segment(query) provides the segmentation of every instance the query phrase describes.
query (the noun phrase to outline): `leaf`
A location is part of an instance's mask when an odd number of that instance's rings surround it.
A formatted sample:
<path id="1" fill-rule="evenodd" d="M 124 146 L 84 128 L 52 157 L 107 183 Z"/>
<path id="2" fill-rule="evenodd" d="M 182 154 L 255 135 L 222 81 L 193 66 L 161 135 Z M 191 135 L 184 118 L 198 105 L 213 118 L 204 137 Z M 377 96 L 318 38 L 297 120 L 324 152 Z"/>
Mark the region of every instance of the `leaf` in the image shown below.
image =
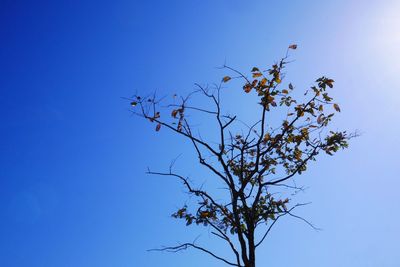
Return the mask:
<path id="1" fill-rule="evenodd" d="M 324 116 L 323 114 L 320 114 L 317 119 L 317 123 L 320 124 L 323 122 Z"/>
<path id="2" fill-rule="evenodd" d="M 179 110 L 174 110 L 171 112 L 171 116 L 174 118 L 176 118 L 178 111 Z"/>
<path id="3" fill-rule="evenodd" d="M 133 101 L 129 104 L 133 107 L 135 107 L 137 104 L 137 102 L 135 101 Z"/>
<path id="4" fill-rule="evenodd" d="M 260 83 L 261 86 L 263 86 L 267 83 L 267 79 L 265 78 L 263 78 Z"/>
<path id="5" fill-rule="evenodd" d="M 270 139 L 270 134 L 268 133 L 266 134 L 265 135 L 262 141 L 265 143 L 269 141 Z"/>
<path id="6" fill-rule="evenodd" d="M 326 79 L 325 82 L 331 89 L 333 86 L 333 84 L 334 80 L 332 79 Z"/>
<path id="7" fill-rule="evenodd" d="M 158 132 L 160 130 L 161 126 L 161 125 L 159 122 L 156 127 L 156 131 Z"/>
<path id="8" fill-rule="evenodd" d="M 259 72 L 260 71 L 257 67 L 253 67 L 251 71 L 252 72 Z"/>
<path id="9" fill-rule="evenodd" d="M 207 211 L 203 211 L 202 213 L 201 211 L 200 217 L 203 218 L 207 218 L 209 216 L 209 212 Z"/>
<path id="10" fill-rule="evenodd" d="M 252 86 L 250 84 L 246 84 L 243 88 L 246 93 L 248 93 L 252 90 Z"/>
<path id="11" fill-rule="evenodd" d="M 323 97 L 326 102 L 330 102 L 332 99 L 333 98 L 329 97 L 327 93 L 323 93 Z"/>
<path id="12" fill-rule="evenodd" d="M 320 105 L 318 109 L 320 112 L 323 112 L 323 105 Z"/>
<path id="13" fill-rule="evenodd" d="M 297 44 L 293 44 L 288 47 L 289 49 L 293 49 L 293 50 L 297 49 Z"/>
<path id="14" fill-rule="evenodd" d="M 222 81 L 225 83 L 229 81 L 230 79 L 231 81 L 231 77 L 227 76 L 226 76 L 224 77 L 223 77 Z"/>
<path id="15" fill-rule="evenodd" d="M 253 72 L 253 78 L 261 77 L 262 75 L 263 74 L 259 72 L 255 72 L 254 74 Z"/>
<path id="16" fill-rule="evenodd" d="M 284 89 L 282 91 L 283 94 L 288 94 L 289 93 L 288 90 Z"/>
<path id="17" fill-rule="evenodd" d="M 295 150 L 295 153 L 294 153 L 296 160 L 300 160 L 302 156 L 302 151 L 300 150 Z"/>
<path id="18" fill-rule="evenodd" d="M 293 86 L 290 82 L 289 85 L 290 86 L 288 86 L 290 90 L 293 90 Z"/>
<path id="19" fill-rule="evenodd" d="M 339 105 L 335 103 L 336 104 L 333 104 L 334 109 L 338 112 L 340 112 L 341 111 Z"/>

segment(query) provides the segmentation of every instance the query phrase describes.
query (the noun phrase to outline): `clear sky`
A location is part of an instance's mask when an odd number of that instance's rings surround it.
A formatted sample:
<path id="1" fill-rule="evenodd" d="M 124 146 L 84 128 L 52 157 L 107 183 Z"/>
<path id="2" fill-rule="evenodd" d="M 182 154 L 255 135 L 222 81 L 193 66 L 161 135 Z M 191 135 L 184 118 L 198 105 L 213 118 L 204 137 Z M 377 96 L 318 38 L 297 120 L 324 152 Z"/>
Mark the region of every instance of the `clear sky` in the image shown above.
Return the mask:
<path id="1" fill-rule="evenodd" d="M 302 209 L 301 214 L 324 230 L 317 233 L 301 222 L 288 219 L 279 224 L 258 253 L 258 266 L 387 267 L 400 266 L 399 251 L 399 169 L 400 133 L 398 110 L 400 99 L 400 2 L 395 0 L 259 1 L 222 0 L 140 1 L 115 0 L 111 1 L 34 1 L 0 0 L 0 7 L 0 153 L 0 265 L 7 267 L 144 267 L 222 266 L 218 262 L 195 251 L 176 254 L 145 252 L 150 248 L 193 240 L 199 232 L 172 219 L 169 215 L 185 201 L 183 190 L 177 181 L 144 175 L 147 165 L 159 170 L 168 167 L 171 159 L 183 152 L 182 170 L 191 173 L 190 150 L 183 142 L 164 131 L 156 133 L 153 126 L 130 115 L 128 103 L 120 97 L 128 97 L 137 92 L 187 92 L 193 89 L 193 82 L 210 83 L 219 81 L 225 73 L 215 68 L 225 63 L 245 71 L 254 66 L 266 67 L 282 56 L 289 44 L 296 43 L 299 47 L 292 56 L 295 60 L 287 70 L 292 82 L 299 87 L 307 87 L 319 76 L 326 75 L 336 80 L 334 95 L 342 109 L 334 125 L 339 129 L 359 130 L 363 136 L 352 141 L 350 149 L 339 153 L 333 158 L 325 156 L 297 181 L 310 188 L 301 198 L 314 203 Z M 214 240 L 210 245 L 223 253 L 224 247 Z M 207 244 L 209 234 L 205 231 L 198 241 Z M 239 111 L 246 112 L 246 107 L 238 104 Z"/>

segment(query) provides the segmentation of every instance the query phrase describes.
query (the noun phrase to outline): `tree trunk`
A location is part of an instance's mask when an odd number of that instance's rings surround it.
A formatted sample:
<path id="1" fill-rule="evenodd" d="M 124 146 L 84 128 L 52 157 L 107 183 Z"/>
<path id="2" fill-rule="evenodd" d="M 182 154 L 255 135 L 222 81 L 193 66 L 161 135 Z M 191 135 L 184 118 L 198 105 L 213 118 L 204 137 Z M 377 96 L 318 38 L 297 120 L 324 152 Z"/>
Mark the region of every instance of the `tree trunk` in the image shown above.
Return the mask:
<path id="1" fill-rule="evenodd" d="M 255 249 L 254 234 L 254 230 L 252 224 L 249 229 L 249 238 L 248 242 L 249 256 L 249 265 L 245 267 L 255 267 Z"/>

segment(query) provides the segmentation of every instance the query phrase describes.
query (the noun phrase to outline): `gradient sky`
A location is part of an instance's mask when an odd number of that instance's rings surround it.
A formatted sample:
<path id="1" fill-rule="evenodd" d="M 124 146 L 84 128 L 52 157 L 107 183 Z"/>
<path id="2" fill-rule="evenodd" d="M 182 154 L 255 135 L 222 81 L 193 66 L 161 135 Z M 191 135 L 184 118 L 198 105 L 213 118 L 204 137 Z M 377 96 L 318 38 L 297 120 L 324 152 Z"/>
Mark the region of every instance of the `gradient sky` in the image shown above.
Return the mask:
<path id="1" fill-rule="evenodd" d="M 1 116 L 0 133 L 0 265 L 7 267 L 177 267 L 222 266 L 219 262 L 195 251 L 173 254 L 145 251 L 150 248 L 193 240 L 200 231 L 173 220 L 169 215 L 186 201 L 182 186 L 174 180 L 144 175 L 147 165 L 160 171 L 168 166 L 172 158 L 183 152 L 182 171 L 193 172 L 190 147 L 166 131 L 155 132 L 153 126 L 130 115 L 128 103 L 120 97 L 130 97 L 137 92 L 190 92 L 194 82 L 207 83 L 219 81 L 225 72 L 215 68 L 225 63 L 244 71 L 253 66 L 267 67 L 285 53 L 288 44 L 296 43 L 300 47 L 291 55 L 295 60 L 287 69 L 290 80 L 300 88 L 310 86 L 317 76 L 326 75 L 336 80 L 333 94 L 342 109 L 334 124 L 339 129 L 359 130 L 363 136 L 351 141 L 350 149 L 339 153 L 333 158 L 324 156 L 297 180 L 309 188 L 301 198 L 314 203 L 302 209 L 301 214 L 324 230 L 317 233 L 303 223 L 289 219 L 282 221 L 258 252 L 258 266 L 275 267 L 323 266 L 328 267 L 400 267 L 399 250 L 399 169 L 400 131 L 398 108 L 400 101 L 400 2 L 395 0 L 263 1 L 216 0 L 146 1 L 63 1 L 34 1 L 0 0 L 0 112 Z M 224 253 L 225 247 L 217 241 L 210 241 L 206 230 L 198 240 Z M 238 105 L 238 110 L 252 117 L 245 105 Z M 230 97 L 231 101 L 240 102 L 240 98 Z"/>

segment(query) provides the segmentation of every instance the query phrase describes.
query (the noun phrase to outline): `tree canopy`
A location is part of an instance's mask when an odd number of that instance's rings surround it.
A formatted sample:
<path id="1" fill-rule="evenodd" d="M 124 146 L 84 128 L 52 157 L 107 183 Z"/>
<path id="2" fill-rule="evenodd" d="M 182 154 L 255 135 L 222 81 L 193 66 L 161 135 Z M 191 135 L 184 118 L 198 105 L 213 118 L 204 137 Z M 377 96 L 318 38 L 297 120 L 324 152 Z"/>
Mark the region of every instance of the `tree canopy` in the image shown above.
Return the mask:
<path id="1" fill-rule="evenodd" d="M 196 197 L 197 202 L 191 206 L 185 205 L 171 215 L 175 218 L 184 220 L 187 226 L 200 225 L 211 228 L 212 234 L 224 241 L 232 251 L 232 259 L 224 258 L 209 249 L 194 242 L 186 243 L 159 249 L 169 251 L 177 251 L 189 248 L 198 249 L 231 266 L 256 267 L 256 250 L 266 239 L 275 223 L 282 217 L 287 215 L 306 220 L 294 214 L 293 210 L 305 203 L 291 203 L 290 193 L 302 189 L 292 180 L 307 170 L 308 164 L 322 154 L 333 155 L 340 150 L 348 147 L 348 140 L 357 134 L 344 131 L 331 130 L 329 126 L 336 113 L 341 111 L 339 106 L 328 93 L 334 87 L 334 80 L 325 76 L 318 78 L 310 88 L 300 92 L 291 82 L 284 82 L 289 50 L 296 50 L 297 44 L 289 45 L 286 56 L 266 70 L 254 66 L 247 75 L 226 65 L 222 68 L 229 73 L 221 79 L 220 83 L 212 87 L 196 84 L 196 89 L 184 97 L 174 95 L 171 103 L 164 97 L 159 97 L 155 94 L 146 97 L 137 95 L 131 100 L 132 111 L 155 125 L 155 131 L 166 130 L 185 139 L 191 143 L 198 158 L 198 163 L 212 173 L 214 177 L 222 183 L 227 194 L 225 199 L 216 196 L 209 190 L 197 185 L 189 178 L 175 171 L 172 164 L 167 172 L 157 172 L 149 169 L 147 173 L 175 177 L 181 181 L 190 195 Z M 245 96 L 254 94 L 259 112 L 255 122 L 243 122 L 238 115 L 226 114 L 223 105 L 223 92 L 233 80 L 238 80 L 243 84 L 241 89 Z M 212 140 L 205 140 L 197 130 L 195 124 L 189 114 L 198 113 L 215 122 L 215 130 L 217 136 Z M 199 95 L 206 98 L 205 107 L 192 104 L 191 100 Z M 281 194 L 276 194 L 277 190 L 287 192 L 286 197 Z M 273 125 L 274 121 L 280 121 L 279 125 Z"/>

